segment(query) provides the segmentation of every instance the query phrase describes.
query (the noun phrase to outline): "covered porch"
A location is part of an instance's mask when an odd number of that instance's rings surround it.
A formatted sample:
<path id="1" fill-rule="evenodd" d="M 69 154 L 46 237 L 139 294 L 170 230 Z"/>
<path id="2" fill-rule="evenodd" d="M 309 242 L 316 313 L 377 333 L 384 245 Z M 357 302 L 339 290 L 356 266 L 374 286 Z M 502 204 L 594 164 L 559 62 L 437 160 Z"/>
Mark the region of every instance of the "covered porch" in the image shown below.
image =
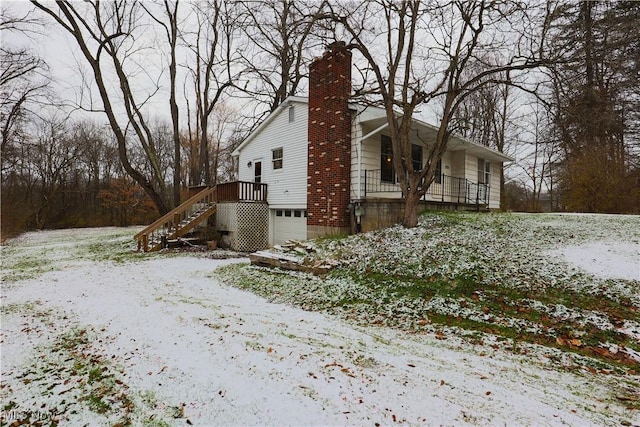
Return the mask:
<path id="1" fill-rule="evenodd" d="M 442 174 L 437 176 L 422 199 L 424 201 L 472 205 L 476 205 L 486 207 L 489 205 L 490 193 L 490 186 L 486 184 L 473 182 L 465 178 L 457 177 Z M 364 171 L 364 199 L 381 199 L 389 198 L 395 199 L 402 198 L 401 190 L 397 183 L 385 182 L 382 178 L 382 171 L 379 169 Z"/>

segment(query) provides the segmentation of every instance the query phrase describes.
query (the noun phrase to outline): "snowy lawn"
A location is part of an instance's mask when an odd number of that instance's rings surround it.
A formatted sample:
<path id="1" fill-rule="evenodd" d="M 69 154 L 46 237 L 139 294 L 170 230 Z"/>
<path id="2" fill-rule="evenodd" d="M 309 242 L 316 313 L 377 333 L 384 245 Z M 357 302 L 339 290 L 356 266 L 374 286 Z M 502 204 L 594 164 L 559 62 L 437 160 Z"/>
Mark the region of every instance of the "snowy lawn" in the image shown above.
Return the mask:
<path id="1" fill-rule="evenodd" d="M 218 260 L 205 253 L 132 254 L 134 229 L 94 229 L 29 233 L 2 246 L 1 416 L 3 424 L 78 425 L 516 425 L 640 425 L 638 341 L 640 281 L 618 272 L 637 270 L 640 221 L 637 217 L 433 214 L 424 217 L 418 230 L 396 228 L 359 236 L 317 242 L 309 261 L 331 258 L 339 266 L 323 279 L 308 275 L 247 267 L 245 259 Z M 587 247 L 589 271 L 571 257 Z"/>

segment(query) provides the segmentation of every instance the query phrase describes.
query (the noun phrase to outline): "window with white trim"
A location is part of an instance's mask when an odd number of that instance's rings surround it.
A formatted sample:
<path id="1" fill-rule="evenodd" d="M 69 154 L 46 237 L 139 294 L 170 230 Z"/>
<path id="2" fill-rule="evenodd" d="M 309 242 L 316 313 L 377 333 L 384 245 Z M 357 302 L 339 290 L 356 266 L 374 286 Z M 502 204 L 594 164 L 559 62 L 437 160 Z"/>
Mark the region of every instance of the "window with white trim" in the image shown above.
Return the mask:
<path id="1" fill-rule="evenodd" d="M 391 138 L 385 135 L 381 135 L 381 160 L 380 164 L 381 168 L 381 182 L 391 183 L 395 183 L 396 179 L 393 164 L 393 152 Z"/>
<path id="2" fill-rule="evenodd" d="M 282 169 L 283 167 L 283 148 L 281 147 L 273 150 L 272 151 L 272 160 L 273 170 Z"/>
<path id="3" fill-rule="evenodd" d="M 477 173 L 478 183 L 486 184 L 490 184 L 490 174 L 491 170 L 489 161 L 484 159 L 478 159 L 477 166 Z"/>

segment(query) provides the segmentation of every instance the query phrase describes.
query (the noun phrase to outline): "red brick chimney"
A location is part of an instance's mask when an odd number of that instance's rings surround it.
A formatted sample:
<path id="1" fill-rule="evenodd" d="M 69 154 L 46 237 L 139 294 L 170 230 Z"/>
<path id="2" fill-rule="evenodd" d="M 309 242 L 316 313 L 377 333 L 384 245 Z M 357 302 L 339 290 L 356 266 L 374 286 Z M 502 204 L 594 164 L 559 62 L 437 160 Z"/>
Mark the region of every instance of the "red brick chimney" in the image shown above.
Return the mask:
<path id="1" fill-rule="evenodd" d="M 350 214 L 348 210 L 350 199 L 351 129 L 351 121 L 348 103 L 351 92 L 351 54 L 343 41 L 329 45 L 323 56 L 314 60 L 310 66 L 309 74 L 308 133 L 307 232 L 309 238 L 330 234 L 348 233 L 350 225 Z"/>

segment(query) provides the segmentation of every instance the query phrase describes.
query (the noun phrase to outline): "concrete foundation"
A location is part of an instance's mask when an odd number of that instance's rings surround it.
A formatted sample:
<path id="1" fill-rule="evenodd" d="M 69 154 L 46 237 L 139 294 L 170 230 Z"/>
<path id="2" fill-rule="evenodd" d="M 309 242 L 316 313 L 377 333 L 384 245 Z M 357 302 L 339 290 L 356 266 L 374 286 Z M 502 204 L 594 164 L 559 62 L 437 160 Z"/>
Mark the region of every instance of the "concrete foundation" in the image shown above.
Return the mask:
<path id="1" fill-rule="evenodd" d="M 320 237 L 329 236 L 342 235 L 346 235 L 350 234 L 350 227 L 331 227 L 327 226 L 307 225 L 307 239 L 312 239 Z"/>
<path id="2" fill-rule="evenodd" d="M 360 221 L 360 232 L 364 232 L 371 231 L 391 226 L 402 222 L 404 215 L 404 199 L 368 199 L 360 202 L 365 212 Z M 441 202 L 425 201 L 420 201 L 418 207 L 418 211 L 421 212 L 428 210 L 449 210 L 472 211 L 477 210 L 477 205 Z M 352 233 L 357 232 L 357 226 L 355 218 L 352 214 Z M 483 206 L 481 210 L 486 210 Z"/>

